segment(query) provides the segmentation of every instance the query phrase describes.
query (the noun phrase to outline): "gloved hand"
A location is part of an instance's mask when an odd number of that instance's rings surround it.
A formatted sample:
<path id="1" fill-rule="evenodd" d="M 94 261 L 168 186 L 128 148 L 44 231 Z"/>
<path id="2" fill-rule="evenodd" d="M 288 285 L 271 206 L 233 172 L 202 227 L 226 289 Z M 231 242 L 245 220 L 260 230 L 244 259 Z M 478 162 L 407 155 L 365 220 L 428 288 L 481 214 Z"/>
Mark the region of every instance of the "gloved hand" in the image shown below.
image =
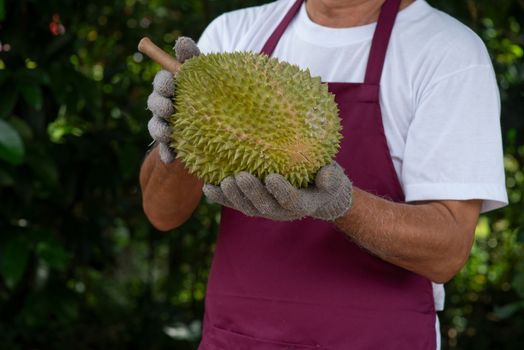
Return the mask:
<path id="1" fill-rule="evenodd" d="M 172 98 L 173 99 L 175 87 L 173 75 L 169 72 L 165 70 L 161 70 L 155 75 L 153 83 L 153 91 L 149 96 L 147 102 L 147 108 L 153 113 L 153 117 L 148 121 L 148 129 L 151 136 L 159 145 L 159 154 L 162 161 L 167 164 L 173 162 L 175 158 L 175 152 L 169 145 L 172 141 L 172 132 L 168 122 L 174 111 Z M 194 41 L 190 38 L 186 37 L 180 37 L 176 42 L 174 48 L 177 60 L 181 63 L 192 57 L 201 54 Z"/>
<path id="2" fill-rule="evenodd" d="M 255 216 L 282 221 L 296 220 L 308 216 L 325 220 L 332 221 L 346 214 L 352 205 L 352 184 L 342 168 L 334 161 L 332 164 L 322 167 L 317 174 L 315 180 L 315 185 L 304 189 L 298 189 L 291 185 L 283 176 L 276 174 L 270 174 L 265 179 L 265 185 L 256 177 L 246 172 L 242 172 L 234 176 L 230 176 L 224 179 L 219 186 L 204 184 L 203 191 L 207 198 L 222 205 L 238 210 L 248 216 Z"/>

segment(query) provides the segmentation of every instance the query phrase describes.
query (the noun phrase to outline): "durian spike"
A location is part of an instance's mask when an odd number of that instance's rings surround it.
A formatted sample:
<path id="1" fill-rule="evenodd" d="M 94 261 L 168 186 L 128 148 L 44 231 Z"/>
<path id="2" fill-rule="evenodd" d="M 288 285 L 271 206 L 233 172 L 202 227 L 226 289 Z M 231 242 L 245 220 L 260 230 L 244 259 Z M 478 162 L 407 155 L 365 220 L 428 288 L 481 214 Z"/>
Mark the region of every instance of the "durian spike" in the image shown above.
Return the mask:
<path id="1" fill-rule="evenodd" d="M 154 44 L 149 38 L 145 37 L 140 40 L 138 47 L 138 51 L 146 55 L 154 61 L 159 64 L 165 69 L 170 72 L 174 75 L 178 72 L 182 64 L 173 57 Z"/>

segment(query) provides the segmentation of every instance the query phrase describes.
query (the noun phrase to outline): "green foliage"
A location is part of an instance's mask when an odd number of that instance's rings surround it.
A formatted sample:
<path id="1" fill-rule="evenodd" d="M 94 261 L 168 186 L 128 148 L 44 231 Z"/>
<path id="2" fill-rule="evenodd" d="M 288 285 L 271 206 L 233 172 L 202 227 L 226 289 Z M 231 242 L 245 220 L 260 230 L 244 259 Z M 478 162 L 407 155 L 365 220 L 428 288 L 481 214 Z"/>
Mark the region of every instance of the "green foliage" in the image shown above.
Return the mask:
<path id="1" fill-rule="evenodd" d="M 198 340 L 206 281 L 217 231 L 218 208 L 203 202 L 193 217 L 181 227 L 166 235 L 155 231 L 143 216 L 137 176 L 149 139 L 146 128 L 149 112 L 144 109 L 153 77 L 158 67 L 136 51 L 138 39 L 147 34 L 168 51 L 180 34 L 197 38 L 208 22 L 222 12 L 269 1 L 153 0 L 80 1 L 66 0 L 0 0 L 0 201 L 0 349 L 108 349 L 193 349 Z M 445 347 L 456 349 L 519 349 L 524 347 L 524 215 L 524 179 L 523 62 L 522 1 L 442 1 L 429 1 L 457 17 L 482 36 L 492 56 L 501 89 L 507 180 L 511 206 L 481 218 L 470 262 L 447 287 L 447 309 L 441 316 Z"/>
<path id="2" fill-rule="evenodd" d="M 0 271 L 0 349 L 50 348 L 54 349 L 133 348 L 191 348 L 192 341 L 198 338 L 205 284 L 217 223 L 217 208 L 206 205 L 181 229 L 168 235 L 155 231 L 144 217 L 138 185 L 138 171 L 149 142 L 146 126 L 150 113 L 144 109 L 153 75 L 159 68 L 136 51 L 138 39 L 147 34 L 169 51 L 180 33 L 196 37 L 217 13 L 227 10 L 223 5 L 197 1 L 116 1 L 110 5 L 103 1 L 0 1 L 1 28 L 0 77 Z M 180 330 L 191 323 L 196 331 L 186 337 Z M 237 8 L 241 4 L 227 3 Z"/>
<path id="3" fill-rule="evenodd" d="M 0 158 L 10 163 L 15 165 L 20 164 L 23 158 L 24 154 L 24 146 L 22 142 L 21 138 L 16 129 L 7 122 L 0 119 Z"/>
<path id="4" fill-rule="evenodd" d="M 509 0 L 499 1 L 429 1 L 436 6 L 457 17 L 479 34 L 486 44 L 493 61 L 500 89 L 502 104 L 502 120 L 505 154 L 506 180 L 510 202 L 508 207 L 482 216 L 477 227 L 476 238 L 470 259 L 462 271 L 446 287 L 446 310 L 440 317 L 443 325 L 444 347 L 455 349 L 524 349 L 524 218 L 522 214 L 524 207 L 524 123 L 522 117 L 524 110 L 522 102 L 524 87 L 524 34 L 522 26 L 524 22 L 524 2 Z"/>

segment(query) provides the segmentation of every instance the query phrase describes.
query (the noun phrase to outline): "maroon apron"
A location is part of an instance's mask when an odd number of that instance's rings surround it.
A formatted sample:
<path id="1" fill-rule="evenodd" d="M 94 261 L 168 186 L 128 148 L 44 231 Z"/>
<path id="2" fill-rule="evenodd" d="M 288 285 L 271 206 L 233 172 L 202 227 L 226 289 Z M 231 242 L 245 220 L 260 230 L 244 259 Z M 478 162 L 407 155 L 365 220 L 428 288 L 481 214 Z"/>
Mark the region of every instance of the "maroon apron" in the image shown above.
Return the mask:
<path id="1" fill-rule="evenodd" d="M 357 349 L 436 349 L 435 323 L 436 317 L 430 281 L 414 273 L 388 263 L 368 253 L 353 243 L 330 222 L 310 218 L 289 222 L 278 222 L 261 218 L 248 217 L 235 210 L 223 207 L 220 229 L 206 293 L 203 336 L 199 350 L 255 350 L 322 349 L 340 350 Z M 343 126 L 343 140 L 336 160 L 343 167 L 355 186 L 374 194 L 399 202 L 404 201 L 404 196 L 392 162 L 384 132 L 379 102 L 379 84 L 389 38 L 401 0 L 387 0 L 382 8 L 372 42 L 364 83 L 328 83 L 329 90 L 335 94 Z M 271 55 L 285 29 L 299 10 L 303 0 L 297 0 L 264 46 L 262 53 Z"/>

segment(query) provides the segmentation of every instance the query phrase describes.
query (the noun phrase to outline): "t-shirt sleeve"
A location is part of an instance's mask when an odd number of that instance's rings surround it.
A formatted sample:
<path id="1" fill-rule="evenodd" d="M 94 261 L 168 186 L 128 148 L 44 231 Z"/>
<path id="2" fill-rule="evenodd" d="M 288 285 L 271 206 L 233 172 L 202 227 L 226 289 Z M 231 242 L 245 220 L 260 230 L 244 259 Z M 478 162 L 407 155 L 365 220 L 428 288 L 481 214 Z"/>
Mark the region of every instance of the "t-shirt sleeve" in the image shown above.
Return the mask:
<path id="1" fill-rule="evenodd" d="M 199 48 L 202 53 L 223 52 L 224 50 L 223 36 L 225 35 L 224 20 L 225 15 L 221 15 L 213 20 L 206 28 L 200 37 L 197 44 Z"/>
<path id="2" fill-rule="evenodd" d="M 281 6 L 287 6 L 290 0 L 283 2 L 276 2 L 259 6 L 241 9 L 225 13 L 216 18 L 210 23 L 202 34 L 198 42 L 198 45 L 202 53 L 219 52 L 226 52 L 250 50 L 251 40 L 244 40 L 247 38 L 252 38 L 257 33 L 261 31 L 257 30 L 262 26 L 266 25 L 268 21 L 272 24 L 268 15 L 275 13 L 279 15 Z M 274 7 L 279 6 L 276 11 Z"/>
<path id="3" fill-rule="evenodd" d="M 494 72 L 488 58 L 482 62 L 475 63 L 468 66 L 451 69 L 449 73 L 440 76 L 425 87 L 420 95 L 413 119 L 408 131 L 401 175 L 406 201 L 433 200 L 455 200 L 482 199 L 482 213 L 507 205 L 500 121 L 500 99 Z"/>

